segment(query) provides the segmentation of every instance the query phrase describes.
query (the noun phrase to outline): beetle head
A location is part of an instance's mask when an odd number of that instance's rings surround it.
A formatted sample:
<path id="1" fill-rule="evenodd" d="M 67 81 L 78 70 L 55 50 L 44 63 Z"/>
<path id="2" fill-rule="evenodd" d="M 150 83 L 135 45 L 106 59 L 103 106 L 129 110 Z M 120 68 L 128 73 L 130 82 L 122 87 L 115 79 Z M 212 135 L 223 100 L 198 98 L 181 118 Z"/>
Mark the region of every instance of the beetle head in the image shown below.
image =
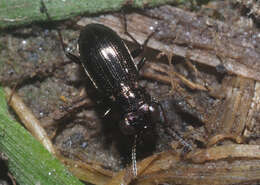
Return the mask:
<path id="1" fill-rule="evenodd" d="M 155 109 L 153 105 L 150 105 L 146 103 L 144 104 L 143 104 L 136 110 L 125 114 L 119 124 L 121 131 L 126 135 L 133 135 L 144 131 L 152 127 L 153 126 L 152 123 L 151 117 Z"/>

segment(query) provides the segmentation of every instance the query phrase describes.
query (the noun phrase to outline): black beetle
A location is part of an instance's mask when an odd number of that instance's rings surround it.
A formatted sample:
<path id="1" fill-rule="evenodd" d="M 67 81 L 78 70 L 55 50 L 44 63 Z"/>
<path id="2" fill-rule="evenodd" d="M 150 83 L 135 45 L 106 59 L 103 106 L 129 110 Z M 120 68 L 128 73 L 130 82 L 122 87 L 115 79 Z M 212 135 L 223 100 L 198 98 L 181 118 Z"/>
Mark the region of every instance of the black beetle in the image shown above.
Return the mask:
<path id="1" fill-rule="evenodd" d="M 112 29 L 100 24 L 89 24 L 80 32 L 80 36 L 78 41 L 80 57 L 78 57 L 68 52 L 65 53 L 68 58 L 82 66 L 86 74 L 98 92 L 104 95 L 105 98 L 118 105 L 121 109 L 121 119 L 119 123 L 120 128 L 123 134 L 127 135 L 134 136 L 134 142 L 132 146 L 132 163 L 134 177 L 137 176 L 136 151 L 136 147 L 137 137 L 144 131 L 154 126 L 153 121 L 153 116 L 156 111 L 156 108 L 160 107 L 164 122 L 167 123 L 166 117 L 164 113 L 163 107 L 148 94 L 145 89 L 138 84 L 139 72 L 145 61 L 143 57 L 136 66 L 133 58 L 137 57 L 143 50 L 143 46 L 145 46 L 154 32 L 148 36 L 144 43 L 140 46 L 136 40 L 127 32 L 126 17 L 125 20 L 125 33 L 134 41 L 139 45 L 139 48 L 131 52 L 120 37 Z M 192 150 L 191 145 L 184 140 L 174 131 L 170 129 L 170 133 L 184 145 L 187 149 Z M 41 11 L 46 13 L 47 17 L 50 21 L 50 17 L 44 4 L 41 0 Z M 62 40 L 61 32 L 57 31 L 61 41 Z M 106 111 L 105 116 L 112 109 L 110 108 Z M 63 50 L 65 51 L 65 47 L 62 41 L 62 44 Z"/>
<path id="2" fill-rule="evenodd" d="M 157 102 L 153 101 L 150 95 L 145 90 L 145 89 L 138 84 L 139 74 L 139 70 L 144 62 L 144 58 L 136 65 L 133 58 L 135 55 L 139 54 L 142 49 L 134 50 L 131 54 L 128 48 L 118 34 L 111 29 L 101 24 L 87 24 L 80 33 L 80 36 L 78 41 L 80 57 L 67 53 L 67 56 L 74 61 L 81 64 L 85 72 L 95 87 L 97 91 L 104 95 L 107 99 L 116 104 L 122 111 L 121 119 L 119 123 L 119 126 L 124 135 L 135 135 L 153 126 L 151 115 L 156 111 L 156 106 Z M 109 108 L 106 112 L 107 114 L 110 110 Z"/>

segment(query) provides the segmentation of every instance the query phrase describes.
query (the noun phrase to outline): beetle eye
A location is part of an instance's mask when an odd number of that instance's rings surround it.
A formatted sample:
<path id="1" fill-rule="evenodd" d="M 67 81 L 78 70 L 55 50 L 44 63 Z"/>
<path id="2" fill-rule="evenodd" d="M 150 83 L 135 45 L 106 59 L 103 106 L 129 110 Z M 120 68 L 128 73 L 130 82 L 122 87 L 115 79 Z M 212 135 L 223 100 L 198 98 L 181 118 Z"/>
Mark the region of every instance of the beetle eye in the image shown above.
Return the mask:
<path id="1" fill-rule="evenodd" d="M 131 122 L 129 124 L 135 121 L 136 119 L 137 121 L 137 115 L 130 114 L 129 113 L 125 119 L 127 122 Z"/>

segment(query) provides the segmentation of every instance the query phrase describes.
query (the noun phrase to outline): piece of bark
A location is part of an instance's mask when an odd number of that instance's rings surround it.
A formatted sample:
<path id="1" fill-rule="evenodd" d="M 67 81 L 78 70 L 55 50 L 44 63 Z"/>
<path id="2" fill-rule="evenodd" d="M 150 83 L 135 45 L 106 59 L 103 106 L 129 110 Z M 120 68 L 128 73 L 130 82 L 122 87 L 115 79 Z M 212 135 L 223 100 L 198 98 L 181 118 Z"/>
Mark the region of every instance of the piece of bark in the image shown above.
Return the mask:
<path id="1" fill-rule="evenodd" d="M 248 118 L 248 113 L 251 108 L 255 89 L 255 81 L 253 80 L 240 77 L 226 77 L 223 81 L 222 88 L 218 91 L 226 95 L 224 95 L 226 98 L 217 105 L 216 104 L 215 110 L 221 110 L 219 111 L 214 111 L 208 118 L 206 124 L 207 130 L 211 133 L 221 133 L 237 135 L 242 135 L 245 127 L 249 122 L 250 118 Z"/>
<path id="2" fill-rule="evenodd" d="M 192 60 L 199 63 L 214 67 L 222 65 L 227 72 L 258 80 L 260 80 L 260 65 L 259 61 L 260 55 L 259 48 L 260 38 L 257 31 L 249 30 L 244 30 L 234 26 L 230 26 L 222 22 L 218 21 L 202 16 L 169 6 L 163 6 L 155 9 L 144 11 L 147 16 L 135 13 L 132 14 L 127 17 L 128 32 L 132 34 L 141 44 L 152 31 L 156 29 L 155 33 L 148 43 L 148 47 L 158 50 L 167 52 L 182 57 L 187 57 Z M 109 15 L 92 19 L 88 18 L 82 18 L 78 23 L 79 25 L 84 26 L 93 22 L 104 24 L 112 28 L 124 39 L 132 41 L 131 39 L 125 35 L 123 25 L 120 17 Z"/>
<path id="3" fill-rule="evenodd" d="M 143 185 L 158 184 L 163 183 L 199 185 L 206 185 L 210 184 L 221 185 L 251 182 L 260 182 L 259 173 L 259 168 L 260 162 L 255 158 L 259 158 L 259 147 L 255 145 L 230 145 L 230 150 L 228 145 L 225 146 L 221 146 L 216 149 L 220 152 L 213 152 L 210 159 L 208 155 L 210 150 L 214 151 L 214 147 L 207 152 L 203 153 L 204 150 L 200 151 L 200 149 L 197 154 L 201 151 L 200 159 L 202 160 L 207 159 L 209 162 L 201 164 L 196 164 L 192 162 L 182 160 L 176 153 L 169 151 L 158 154 L 157 159 L 150 164 L 147 168 L 139 177 L 133 184 Z M 189 156 L 191 160 L 194 159 L 198 159 L 195 154 Z M 213 162 L 211 161 L 215 159 L 218 161 Z M 240 157 L 244 157 L 242 161 Z M 225 160 L 230 159 L 229 162 Z M 237 160 L 236 157 L 240 159 L 240 160 Z M 229 155 L 233 155 L 230 158 Z"/>
<path id="4" fill-rule="evenodd" d="M 259 1 L 249 0 L 237 0 L 238 4 L 239 3 L 250 10 L 247 14 L 249 17 L 251 14 L 254 15 L 257 20 L 260 21 L 260 3 Z"/>

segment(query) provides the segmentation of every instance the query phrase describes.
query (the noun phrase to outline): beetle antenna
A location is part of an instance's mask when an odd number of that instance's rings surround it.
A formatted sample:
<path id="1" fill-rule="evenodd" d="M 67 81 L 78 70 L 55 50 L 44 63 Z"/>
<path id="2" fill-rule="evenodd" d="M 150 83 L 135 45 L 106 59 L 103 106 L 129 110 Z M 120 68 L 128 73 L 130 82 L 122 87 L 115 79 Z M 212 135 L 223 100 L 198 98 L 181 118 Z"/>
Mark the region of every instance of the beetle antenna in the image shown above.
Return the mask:
<path id="1" fill-rule="evenodd" d="M 132 148 L 132 165 L 133 175 L 135 179 L 137 176 L 138 171 L 137 167 L 136 154 L 136 147 L 137 139 L 137 135 L 135 135 L 134 138 L 134 142 Z"/>

